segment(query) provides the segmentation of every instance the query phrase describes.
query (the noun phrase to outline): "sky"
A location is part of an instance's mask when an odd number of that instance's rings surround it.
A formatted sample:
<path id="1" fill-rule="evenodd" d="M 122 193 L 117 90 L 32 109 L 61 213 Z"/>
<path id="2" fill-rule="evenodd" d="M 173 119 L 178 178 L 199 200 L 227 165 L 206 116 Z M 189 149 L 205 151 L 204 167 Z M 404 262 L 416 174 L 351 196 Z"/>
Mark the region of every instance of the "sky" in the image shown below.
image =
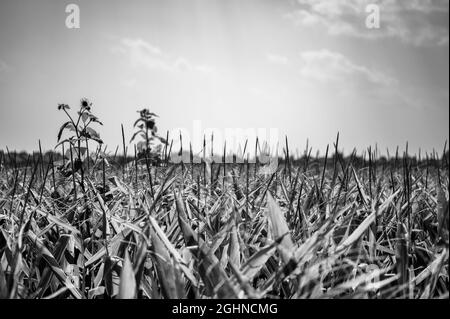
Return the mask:
<path id="1" fill-rule="evenodd" d="M 204 129 L 213 128 L 218 136 L 227 136 L 227 128 L 260 133 L 262 139 L 275 131 L 282 146 L 287 135 L 291 150 L 302 152 L 308 138 L 309 145 L 323 153 L 328 143 L 331 147 L 339 131 L 341 150 L 349 154 L 354 148 L 360 151 L 376 144 L 380 150 L 402 148 L 408 140 L 411 152 L 441 150 L 449 135 L 449 8 L 445 0 L 163 0 L 97 1 L 0 0 L 0 149 L 36 150 L 40 139 L 44 149 L 52 149 L 56 144 L 56 135 L 65 118 L 56 105 L 65 103 L 76 109 L 84 96 L 93 102 L 93 111 L 105 124 L 97 130 L 111 150 L 121 143 L 121 123 L 124 127 L 127 143 L 133 132 L 133 124 L 138 115 L 137 110 L 148 108 L 159 116 L 157 123 L 161 136 L 168 130 L 175 135 L 182 129 L 185 144 L 191 136 L 196 152 Z M 370 29 L 365 26 L 367 4 L 377 4 L 380 9 L 380 28 Z M 66 25 L 66 5 L 77 4 L 80 10 L 80 29 L 69 29 Z"/>

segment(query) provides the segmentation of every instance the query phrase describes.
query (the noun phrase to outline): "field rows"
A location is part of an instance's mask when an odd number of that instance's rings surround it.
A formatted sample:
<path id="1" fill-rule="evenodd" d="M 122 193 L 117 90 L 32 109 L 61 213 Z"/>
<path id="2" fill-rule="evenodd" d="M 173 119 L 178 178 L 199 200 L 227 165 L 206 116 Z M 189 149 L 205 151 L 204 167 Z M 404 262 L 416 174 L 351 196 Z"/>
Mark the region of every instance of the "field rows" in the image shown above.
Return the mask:
<path id="1" fill-rule="evenodd" d="M 351 158 L 332 157 L 326 162 L 287 161 L 280 163 L 275 173 L 262 174 L 259 166 L 252 164 L 184 164 L 155 167 L 132 161 L 127 166 L 96 161 L 84 168 L 83 178 L 77 173 L 65 176 L 50 163 L 37 162 L 26 169 L 4 164 L 0 173 L 0 297 L 5 298 L 448 298 L 449 285 L 448 268 L 449 243 L 448 164 L 428 165 L 407 159 L 380 164 L 374 161 L 362 165 Z"/>

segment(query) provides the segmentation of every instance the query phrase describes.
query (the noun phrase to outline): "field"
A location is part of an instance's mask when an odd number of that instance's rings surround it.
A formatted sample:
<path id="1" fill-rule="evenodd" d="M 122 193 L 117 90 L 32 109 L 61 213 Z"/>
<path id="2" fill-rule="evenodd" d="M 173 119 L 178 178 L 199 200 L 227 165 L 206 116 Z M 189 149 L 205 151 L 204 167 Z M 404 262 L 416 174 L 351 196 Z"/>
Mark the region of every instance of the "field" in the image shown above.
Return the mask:
<path id="1" fill-rule="evenodd" d="M 0 152 L 0 297 L 7 298 L 328 298 L 449 298 L 449 192 L 448 154 L 428 156 L 426 160 L 404 154 L 386 159 L 371 151 L 365 157 L 332 155 L 316 159 L 307 154 L 297 159 L 288 156 L 281 158 L 275 172 L 263 172 L 263 165 L 256 163 L 164 163 L 156 168 L 142 158 L 89 157 L 75 174 L 64 173 L 51 158 L 38 153 L 28 159 L 26 164 L 18 164 L 13 153 Z"/>

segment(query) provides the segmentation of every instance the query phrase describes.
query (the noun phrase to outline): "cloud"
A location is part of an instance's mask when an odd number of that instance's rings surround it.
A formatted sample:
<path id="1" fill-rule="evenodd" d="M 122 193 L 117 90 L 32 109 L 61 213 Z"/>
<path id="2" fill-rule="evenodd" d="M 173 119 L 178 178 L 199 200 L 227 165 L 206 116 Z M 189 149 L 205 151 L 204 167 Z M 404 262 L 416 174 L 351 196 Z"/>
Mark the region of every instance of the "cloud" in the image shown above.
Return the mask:
<path id="1" fill-rule="evenodd" d="M 215 69 L 206 65 L 200 65 L 194 64 L 184 57 L 174 57 L 164 52 L 158 47 L 151 44 L 140 38 L 133 39 L 129 38 L 123 38 L 120 42 L 120 46 L 114 48 L 113 51 L 127 56 L 130 60 L 132 67 L 145 67 L 149 69 L 156 69 L 171 72 L 198 72 L 204 74 L 211 74 Z"/>
<path id="2" fill-rule="evenodd" d="M 308 51 L 300 53 L 300 58 L 301 62 L 300 67 L 300 73 L 303 78 L 310 79 L 322 82 L 336 82 L 345 81 L 345 83 L 354 80 L 359 82 L 363 81 L 372 84 L 388 86 L 396 83 L 396 80 L 389 76 L 383 73 L 355 63 L 340 53 L 323 49 L 318 51 Z"/>
<path id="3" fill-rule="evenodd" d="M 275 54 L 270 54 L 270 53 L 266 55 L 268 61 L 273 64 L 283 65 L 287 65 L 289 62 L 288 58 L 287 57 Z"/>
<path id="4" fill-rule="evenodd" d="M 442 0 L 356 0 L 297 0 L 298 9 L 285 16 L 293 20 L 295 24 L 304 27 L 323 27 L 332 37 L 341 35 L 369 39 L 396 38 L 406 43 L 418 46 L 429 45 L 448 45 L 448 0 Z M 367 5 L 372 3 L 379 4 L 381 29 L 369 29 L 364 25 L 367 16 L 366 9 Z"/>
<path id="5" fill-rule="evenodd" d="M 448 46 L 449 44 L 449 37 L 448 35 L 444 37 L 439 41 L 438 45 L 443 46 Z"/>

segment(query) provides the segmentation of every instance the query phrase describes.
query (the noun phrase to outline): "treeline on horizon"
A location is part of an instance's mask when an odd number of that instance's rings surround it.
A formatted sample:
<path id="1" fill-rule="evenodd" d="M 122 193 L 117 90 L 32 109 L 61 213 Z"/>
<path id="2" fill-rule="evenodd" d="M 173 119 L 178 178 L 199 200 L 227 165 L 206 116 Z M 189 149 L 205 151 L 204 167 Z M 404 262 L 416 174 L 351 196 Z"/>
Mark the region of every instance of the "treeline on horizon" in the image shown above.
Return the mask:
<path id="1" fill-rule="evenodd" d="M 378 155 L 369 149 L 359 154 L 354 152 L 350 155 L 345 155 L 340 152 L 327 153 L 320 155 L 318 152 L 314 155 L 310 152 L 299 157 L 290 155 L 283 149 L 284 156 L 278 156 L 278 164 L 288 164 L 303 167 L 306 163 L 310 166 L 319 165 L 323 165 L 327 162 L 346 162 L 351 161 L 352 165 L 356 167 L 366 167 L 370 164 L 385 166 L 392 166 L 396 167 L 401 166 L 406 158 L 411 166 L 430 167 L 445 169 L 449 169 L 449 151 L 444 149 L 442 154 L 437 152 L 421 154 L 410 154 L 398 151 L 394 154 L 384 155 Z M 30 153 L 25 151 L 11 151 L 0 150 L 0 168 L 11 167 L 26 167 L 31 166 L 37 162 L 47 165 L 53 162 L 56 165 L 66 161 L 70 161 L 70 158 L 57 151 L 35 152 Z M 177 154 L 164 154 L 163 158 L 160 164 L 166 166 L 174 163 L 195 164 L 203 164 L 204 157 L 184 151 L 180 156 L 180 152 L 174 152 Z M 247 159 L 234 155 L 226 155 L 226 164 L 246 164 L 247 160 L 251 164 L 268 164 L 268 157 L 253 156 Z M 121 165 L 138 160 L 146 160 L 129 154 L 123 155 L 123 151 L 120 155 L 117 151 L 113 154 L 106 154 L 105 159 L 112 165 Z M 224 162 L 224 156 L 215 154 L 211 159 L 211 153 L 205 157 L 209 163 L 220 164 Z M 98 152 L 93 152 L 89 158 L 90 162 L 96 163 L 100 157 Z"/>

